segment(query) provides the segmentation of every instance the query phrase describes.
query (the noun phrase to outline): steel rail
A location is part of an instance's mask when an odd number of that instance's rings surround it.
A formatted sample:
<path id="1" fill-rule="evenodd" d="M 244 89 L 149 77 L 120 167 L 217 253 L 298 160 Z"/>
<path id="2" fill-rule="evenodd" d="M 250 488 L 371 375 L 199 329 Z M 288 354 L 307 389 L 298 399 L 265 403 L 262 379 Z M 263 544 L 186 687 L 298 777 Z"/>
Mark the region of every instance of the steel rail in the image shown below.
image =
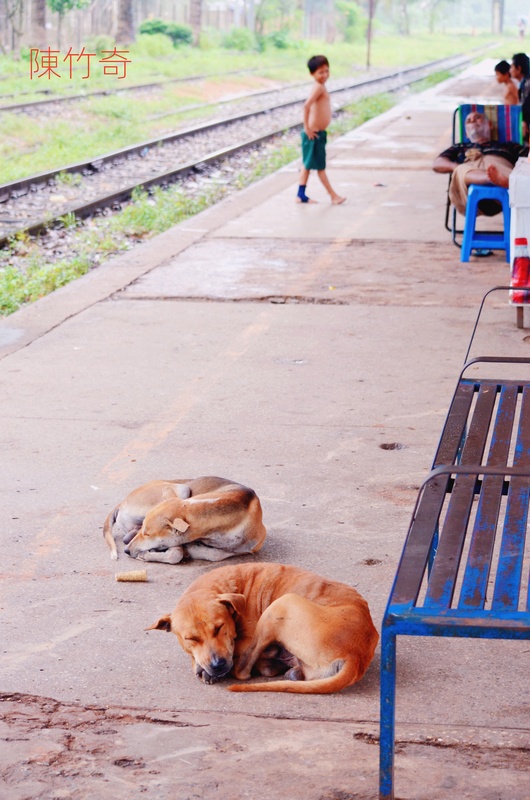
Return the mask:
<path id="1" fill-rule="evenodd" d="M 83 219 L 98 211 L 128 201 L 135 189 L 166 185 L 195 171 L 199 165 L 212 164 L 263 143 L 290 130 L 302 128 L 302 122 L 297 122 L 244 142 L 206 155 L 172 169 L 100 197 L 87 203 L 75 203 L 62 209 L 60 213 L 54 217 L 30 221 L 0 236 L 0 246 L 4 246 L 16 233 L 38 234 L 59 219 L 68 215 L 74 215 L 78 218 Z M 36 180 L 44 181 L 61 172 L 78 172 L 84 168 L 135 153 L 140 152 L 147 146 L 157 145 L 162 141 L 171 141 L 186 136 L 269 112 L 275 109 L 297 104 L 301 101 L 290 101 L 268 109 L 252 112 L 183 131 L 162 139 L 153 139 L 131 148 L 125 148 L 98 159 L 45 173 L 0 187 L 0 202 L 4 199 L 2 191 L 12 189 L 14 183 L 24 187 L 20 194 L 25 194 L 31 184 L 35 184 Z M 388 91 L 394 91 L 423 79 L 424 75 L 412 77 L 411 73 L 425 72 L 432 73 L 441 62 L 454 61 L 456 57 L 450 59 L 442 59 L 395 73 L 334 90 L 336 92 L 343 92 L 349 89 L 380 84 L 392 78 L 401 79 L 398 85 Z M 472 61 L 471 57 L 458 56 L 459 66 Z M 337 110 L 351 103 L 351 99 L 347 99 Z M 403 74 L 409 74 L 409 80 L 403 80 Z"/>
<path id="2" fill-rule="evenodd" d="M 261 68 L 250 68 L 242 70 L 233 70 L 220 73 L 205 73 L 207 74 L 175 78 L 170 78 L 160 81 L 121 87 L 110 89 L 95 90 L 73 95 L 58 96 L 38 100 L 0 106 L 0 111 L 7 111 L 20 110 L 40 107 L 47 104 L 68 102 L 85 99 L 97 96 L 110 96 L 122 92 L 139 90 L 161 86 L 172 83 L 189 82 L 227 75 L 245 74 L 255 72 L 259 72 Z M 45 88 L 44 90 L 37 90 L 33 93 L 43 93 L 48 94 L 54 90 Z M 0 95 L 0 98 L 5 97 L 16 96 L 14 95 Z M 23 94 L 32 94 L 30 91 Z"/>

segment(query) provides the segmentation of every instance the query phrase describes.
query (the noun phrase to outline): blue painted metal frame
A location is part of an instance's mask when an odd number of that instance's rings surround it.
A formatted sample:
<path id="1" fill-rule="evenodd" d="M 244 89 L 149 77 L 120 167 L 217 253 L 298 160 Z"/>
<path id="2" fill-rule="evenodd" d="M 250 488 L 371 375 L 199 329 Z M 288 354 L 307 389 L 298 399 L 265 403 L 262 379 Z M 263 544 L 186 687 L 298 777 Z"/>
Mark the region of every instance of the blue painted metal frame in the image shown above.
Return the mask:
<path id="1" fill-rule="evenodd" d="M 485 301 L 492 292 L 509 291 L 510 287 L 500 286 L 490 290 L 483 298 L 433 462 L 433 468 L 420 487 L 402 554 L 383 620 L 381 638 L 380 800 L 394 800 L 394 759 L 397 635 L 530 640 L 530 587 L 526 600 L 526 610 L 518 610 L 526 530 L 530 503 L 530 381 L 499 380 L 465 377 L 469 367 L 479 364 L 530 365 L 530 358 L 469 357 Z M 473 501 L 479 498 L 458 604 L 454 607 L 454 591 Z M 490 609 L 485 607 L 496 532 L 501 534 L 499 556 Z M 490 427 L 493 431 L 489 445 L 487 465 L 482 463 Z M 501 533 L 499 510 L 502 498 L 507 498 Z M 441 541 L 439 537 L 439 520 L 442 508 L 446 508 Z M 422 603 L 417 603 L 426 574 L 428 583 Z M 507 466 L 513 447 L 515 433 L 514 467 Z M 513 426 L 517 407 L 519 411 L 518 427 Z"/>
<path id="2" fill-rule="evenodd" d="M 498 581 L 491 610 L 471 608 L 449 608 L 446 604 L 439 607 L 416 607 L 414 597 L 407 602 L 392 602 L 399 574 L 398 569 L 383 621 L 381 637 L 381 687 L 380 730 L 380 800 L 394 800 L 394 762 L 397 635 L 460 637 L 493 639 L 530 640 L 530 595 L 524 612 L 513 608 L 512 597 L 507 601 L 502 598 L 502 587 L 507 584 L 504 580 Z M 519 500 L 523 499 L 524 513 L 520 520 L 518 542 L 523 541 L 526 528 L 530 495 L 530 468 L 449 465 L 437 467 L 430 472 L 420 488 L 413 513 L 409 532 L 417 516 L 422 497 L 432 482 L 443 476 L 501 477 L 505 482 L 507 478 L 524 478 L 524 487 L 518 488 Z M 516 585 L 508 570 L 506 574 L 508 585 Z M 403 550 L 402 561 L 410 541 L 408 536 Z M 518 565 L 522 565 L 522 550 L 516 560 Z"/>

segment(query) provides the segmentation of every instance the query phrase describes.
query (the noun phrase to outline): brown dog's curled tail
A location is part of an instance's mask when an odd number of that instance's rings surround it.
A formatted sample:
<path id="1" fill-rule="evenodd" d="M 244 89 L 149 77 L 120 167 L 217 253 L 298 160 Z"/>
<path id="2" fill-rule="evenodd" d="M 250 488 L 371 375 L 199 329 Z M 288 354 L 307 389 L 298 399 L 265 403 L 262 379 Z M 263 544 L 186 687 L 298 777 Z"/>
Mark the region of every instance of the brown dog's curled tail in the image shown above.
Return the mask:
<path id="1" fill-rule="evenodd" d="M 113 526 L 117 518 L 119 507 L 118 505 L 108 516 L 103 527 L 103 536 L 111 552 L 111 560 L 117 560 L 118 558 L 117 547 L 112 532 Z"/>
<path id="2" fill-rule="evenodd" d="M 344 662 L 338 672 L 328 677 L 321 678 L 304 681 L 283 680 L 260 683 L 240 683 L 229 685 L 228 689 L 233 692 L 282 692 L 306 694 L 329 694 L 340 690 L 360 680 L 369 662 L 364 667 L 354 660 Z"/>

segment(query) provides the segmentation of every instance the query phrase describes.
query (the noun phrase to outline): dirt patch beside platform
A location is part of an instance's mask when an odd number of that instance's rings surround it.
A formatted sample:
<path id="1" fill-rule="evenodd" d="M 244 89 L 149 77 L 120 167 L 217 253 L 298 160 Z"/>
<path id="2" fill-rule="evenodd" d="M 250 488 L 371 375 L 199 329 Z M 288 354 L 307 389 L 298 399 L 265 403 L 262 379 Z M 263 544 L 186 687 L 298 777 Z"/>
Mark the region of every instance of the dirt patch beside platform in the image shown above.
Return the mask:
<path id="1" fill-rule="evenodd" d="M 48 800 L 94 798 L 101 800 L 132 800 L 146 796 L 152 800 L 244 800 L 271 800 L 289 797 L 293 800 L 376 800 L 378 742 L 377 725 L 312 719 L 299 720 L 247 715 L 88 706 L 64 703 L 48 698 L 16 694 L 0 695 L 2 713 L 0 725 L 0 796 L 15 800 Z M 397 780 L 400 798 L 446 798 L 449 790 L 458 797 L 522 800 L 527 797 L 523 775 L 530 769 L 530 749 L 520 743 L 498 745 L 457 742 L 450 736 L 428 737 L 407 734 L 397 743 Z"/>

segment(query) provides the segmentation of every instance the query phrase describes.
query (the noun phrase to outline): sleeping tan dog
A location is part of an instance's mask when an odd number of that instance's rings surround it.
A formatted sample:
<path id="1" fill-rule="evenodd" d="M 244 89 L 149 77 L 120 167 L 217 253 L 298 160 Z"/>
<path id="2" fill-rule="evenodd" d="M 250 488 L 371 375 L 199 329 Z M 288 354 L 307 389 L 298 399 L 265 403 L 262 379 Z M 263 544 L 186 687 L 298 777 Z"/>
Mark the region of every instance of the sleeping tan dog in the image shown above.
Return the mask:
<path id="1" fill-rule="evenodd" d="M 111 558 L 117 559 L 115 535 L 120 534 L 126 546 L 125 553 L 140 560 L 177 564 L 186 556 L 211 561 L 220 561 L 231 556 L 257 552 L 262 546 L 266 536 L 266 530 L 262 522 L 262 511 L 260 501 L 253 490 L 226 479 L 215 477 L 203 477 L 189 480 L 155 480 L 140 487 L 127 496 L 107 517 L 102 531 L 111 551 Z"/>
<path id="2" fill-rule="evenodd" d="M 162 617 L 146 630 L 158 629 L 174 632 L 185 652 L 191 655 L 195 673 L 206 683 L 213 683 L 231 673 L 240 680 L 247 680 L 253 672 L 269 677 L 285 673 L 282 680 L 250 684 L 234 684 L 228 688 L 233 691 L 275 691 L 299 693 L 332 693 L 360 680 L 372 659 L 379 637 L 373 624 L 367 603 L 356 590 L 344 584 L 329 580 L 297 567 L 271 563 L 253 563 L 217 568 L 196 579 L 180 598 L 173 613 Z"/>

